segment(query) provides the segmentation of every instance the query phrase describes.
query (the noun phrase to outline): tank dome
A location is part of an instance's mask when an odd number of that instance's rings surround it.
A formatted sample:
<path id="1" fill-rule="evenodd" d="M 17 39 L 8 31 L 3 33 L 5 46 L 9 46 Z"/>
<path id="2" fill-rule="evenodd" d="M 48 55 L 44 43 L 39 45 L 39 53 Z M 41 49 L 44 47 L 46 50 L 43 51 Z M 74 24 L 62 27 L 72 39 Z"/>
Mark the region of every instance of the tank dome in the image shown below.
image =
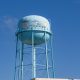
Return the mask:
<path id="1" fill-rule="evenodd" d="M 30 16 L 26 16 L 21 19 L 18 24 L 18 34 L 19 38 L 23 43 L 31 45 L 32 43 L 32 31 L 34 35 L 34 44 L 37 45 L 41 44 L 45 42 L 45 37 L 47 41 L 48 40 L 49 40 L 51 32 L 50 25 L 49 21 L 45 18 L 41 16 L 35 15 L 28 15 Z M 46 35 L 44 34 L 46 31 Z"/>

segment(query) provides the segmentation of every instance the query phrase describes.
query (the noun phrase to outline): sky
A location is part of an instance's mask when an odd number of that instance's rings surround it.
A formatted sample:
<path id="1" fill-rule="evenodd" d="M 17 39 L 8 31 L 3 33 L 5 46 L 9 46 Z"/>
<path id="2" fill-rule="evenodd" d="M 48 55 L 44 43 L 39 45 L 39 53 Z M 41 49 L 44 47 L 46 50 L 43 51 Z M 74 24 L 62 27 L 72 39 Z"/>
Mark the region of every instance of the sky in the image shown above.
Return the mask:
<path id="1" fill-rule="evenodd" d="M 17 26 L 18 21 L 23 17 L 29 15 L 40 15 L 45 17 L 50 21 L 52 29 L 54 35 L 53 36 L 53 52 L 55 64 L 55 77 L 58 78 L 80 78 L 80 0 L 0 0 L 0 37 L 1 35 L 0 40 L 0 79 L 3 80 L 13 80 L 14 70 L 14 65 L 15 57 L 16 47 L 15 49 L 16 43 L 16 39 L 15 34 Z"/>

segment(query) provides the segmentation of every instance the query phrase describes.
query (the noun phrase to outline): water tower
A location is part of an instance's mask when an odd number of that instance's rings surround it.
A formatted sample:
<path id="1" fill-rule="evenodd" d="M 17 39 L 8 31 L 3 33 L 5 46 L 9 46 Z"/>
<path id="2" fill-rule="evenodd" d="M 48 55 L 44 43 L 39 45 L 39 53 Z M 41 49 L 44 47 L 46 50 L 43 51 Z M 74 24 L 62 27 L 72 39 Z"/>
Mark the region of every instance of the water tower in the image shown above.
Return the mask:
<path id="1" fill-rule="evenodd" d="M 54 76 L 54 69 L 53 60 L 52 45 L 52 37 L 51 26 L 48 20 L 45 18 L 41 16 L 35 15 L 29 15 L 31 16 L 26 16 L 21 19 L 18 24 L 18 27 L 16 35 L 17 40 L 16 43 L 16 54 L 15 67 L 14 80 L 31 80 L 33 78 L 53 78 Z"/>

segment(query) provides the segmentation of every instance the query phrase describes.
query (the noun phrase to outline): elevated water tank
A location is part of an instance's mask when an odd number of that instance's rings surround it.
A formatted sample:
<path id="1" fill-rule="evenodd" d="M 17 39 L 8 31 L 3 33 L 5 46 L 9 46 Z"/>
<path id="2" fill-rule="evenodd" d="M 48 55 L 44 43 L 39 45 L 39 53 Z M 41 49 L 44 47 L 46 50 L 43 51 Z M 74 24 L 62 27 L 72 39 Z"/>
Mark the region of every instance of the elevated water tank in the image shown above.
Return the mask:
<path id="1" fill-rule="evenodd" d="M 28 15 L 30 16 L 26 16 L 21 19 L 18 24 L 18 30 L 17 34 L 20 40 L 25 44 L 33 45 L 32 44 L 32 35 L 33 33 L 34 41 L 34 45 L 38 45 L 43 43 L 46 41 L 44 40 L 49 40 L 49 39 L 51 35 L 50 23 L 49 22 L 47 19 L 41 16 L 35 15 Z"/>

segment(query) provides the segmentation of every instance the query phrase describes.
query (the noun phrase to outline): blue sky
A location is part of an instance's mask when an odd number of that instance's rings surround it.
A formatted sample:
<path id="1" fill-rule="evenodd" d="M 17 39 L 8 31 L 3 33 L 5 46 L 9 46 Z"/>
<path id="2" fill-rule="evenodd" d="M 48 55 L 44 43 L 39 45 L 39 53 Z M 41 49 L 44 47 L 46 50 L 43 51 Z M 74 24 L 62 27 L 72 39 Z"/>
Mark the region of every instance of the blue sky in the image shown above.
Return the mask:
<path id="1" fill-rule="evenodd" d="M 58 78 L 80 78 L 80 0 L 0 0 L 0 37 L 1 35 L 0 40 L 0 79 L 3 80 L 13 80 L 14 67 L 15 45 L 16 40 L 15 39 L 15 33 L 17 25 L 18 20 L 23 17 L 27 15 L 31 15 L 34 14 L 43 16 L 49 19 L 51 23 L 53 30 L 54 36 L 53 34 L 54 39 L 53 43 L 54 41 L 53 47 L 54 51 L 55 69 L 55 73 L 56 73 L 55 77 Z"/>

